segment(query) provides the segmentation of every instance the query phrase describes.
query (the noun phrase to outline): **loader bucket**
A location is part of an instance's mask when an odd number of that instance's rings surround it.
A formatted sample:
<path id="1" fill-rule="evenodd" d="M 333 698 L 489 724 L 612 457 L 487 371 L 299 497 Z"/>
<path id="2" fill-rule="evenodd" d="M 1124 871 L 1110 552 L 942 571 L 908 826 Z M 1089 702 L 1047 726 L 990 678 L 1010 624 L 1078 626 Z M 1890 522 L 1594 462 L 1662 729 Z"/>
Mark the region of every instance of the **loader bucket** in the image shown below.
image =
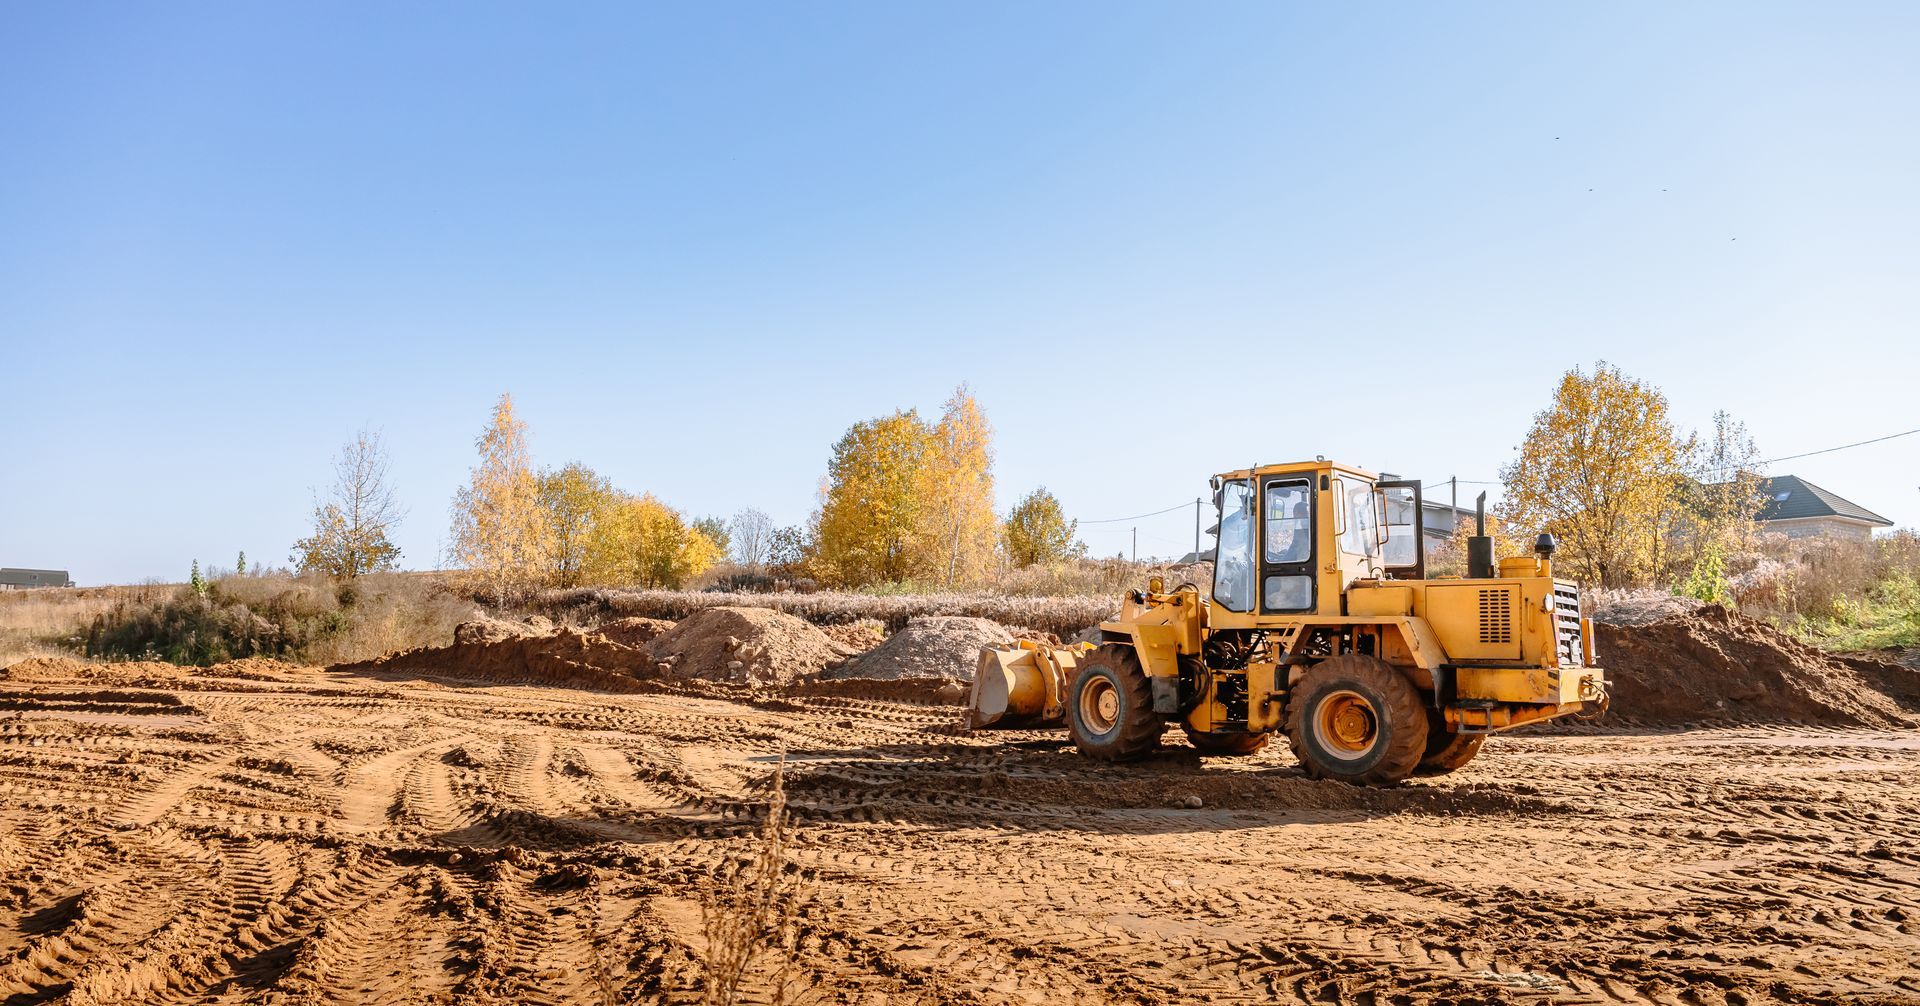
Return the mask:
<path id="1" fill-rule="evenodd" d="M 1012 645 L 984 647 L 980 653 L 969 700 L 972 727 L 1032 727 L 1064 725 L 1062 695 L 1077 663 L 1078 651 L 1068 648 L 1055 648 L 1024 641 Z"/>

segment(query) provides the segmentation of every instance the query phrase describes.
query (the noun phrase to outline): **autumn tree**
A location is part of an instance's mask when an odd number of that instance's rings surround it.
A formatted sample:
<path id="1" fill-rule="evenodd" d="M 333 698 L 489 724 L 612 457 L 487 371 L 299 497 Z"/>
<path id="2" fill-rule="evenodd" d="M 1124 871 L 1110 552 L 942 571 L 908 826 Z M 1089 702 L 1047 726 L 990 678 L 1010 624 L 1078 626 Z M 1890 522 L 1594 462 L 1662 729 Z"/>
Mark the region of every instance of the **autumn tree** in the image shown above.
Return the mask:
<path id="1" fill-rule="evenodd" d="M 559 469 L 543 471 L 538 478 L 538 499 L 547 537 L 547 577 L 550 582 L 563 587 L 576 586 L 582 582 L 590 544 L 598 522 L 621 497 L 607 478 L 576 462 Z"/>
<path id="2" fill-rule="evenodd" d="M 1506 490 L 1500 514 L 1510 526 L 1552 531 L 1560 541 L 1560 566 L 1584 581 L 1614 588 L 1648 582 L 1657 574 L 1674 530 L 1686 480 L 1683 463 L 1696 448 L 1691 438 L 1681 438 L 1670 419 L 1667 399 L 1658 389 L 1602 362 L 1589 375 L 1577 367 L 1563 375 L 1549 407 L 1537 414 L 1516 459 L 1500 472 Z"/>
<path id="3" fill-rule="evenodd" d="M 1680 544 L 1674 572 L 1690 571 L 1703 562 L 1724 562 L 1730 554 L 1750 548 L 1758 528 L 1757 517 L 1765 502 L 1758 449 L 1746 426 L 1723 410 L 1714 414 L 1712 435 L 1696 438 L 1684 464 L 1688 478 L 1679 512 Z"/>
<path id="4" fill-rule="evenodd" d="M 378 432 L 363 429 L 341 447 L 334 460 L 334 479 L 325 501 L 315 501 L 311 535 L 296 542 L 290 560 L 300 572 L 315 572 L 348 579 L 393 567 L 401 553 L 389 534 L 404 514 L 389 480 L 389 460 Z M 237 563 L 244 574 L 244 552 Z"/>
<path id="5" fill-rule="evenodd" d="M 708 516 L 693 520 L 690 526 L 704 535 L 717 546 L 723 558 L 731 549 L 731 533 L 727 520 L 717 516 Z"/>
<path id="6" fill-rule="evenodd" d="M 650 494 L 622 497 L 601 516 L 591 537 L 587 555 L 586 577 L 596 583 L 676 588 L 713 565 L 724 554 L 708 535 L 689 525 L 679 513 Z"/>
<path id="7" fill-rule="evenodd" d="M 486 429 L 476 442 L 481 462 L 471 470 L 469 484 L 458 491 L 452 509 L 450 557 L 472 575 L 477 585 L 501 603 L 536 582 L 545 573 L 551 540 L 540 499 L 539 482 L 531 467 L 525 436 L 525 424 L 515 417 L 510 394 L 501 394 Z"/>
<path id="8" fill-rule="evenodd" d="M 943 406 L 943 414 L 927 439 L 916 482 L 917 508 L 915 571 L 918 576 L 951 586 L 983 579 L 992 571 L 999 528 L 995 513 L 990 424 L 968 387 L 962 384 Z"/>
<path id="9" fill-rule="evenodd" d="M 771 517 L 756 508 L 746 508 L 736 513 L 728 522 L 729 540 L 733 559 L 751 573 L 757 573 L 767 563 L 769 549 L 774 528 Z"/>
<path id="10" fill-rule="evenodd" d="M 768 575 L 791 580 L 800 579 L 809 575 L 816 545 L 808 528 L 801 525 L 774 529 L 768 536 L 767 549 Z"/>
<path id="11" fill-rule="evenodd" d="M 1002 527 L 1002 534 L 1009 562 L 1017 569 L 1043 563 L 1057 562 L 1077 553 L 1084 553 L 1085 547 L 1075 541 L 1078 522 L 1066 519 L 1059 501 L 1043 486 L 1023 497 L 1013 508 Z"/>
<path id="12" fill-rule="evenodd" d="M 834 446 L 822 490 L 820 507 L 812 517 L 810 563 L 819 578 L 837 587 L 906 580 L 914 573 L 913 551 L 923 526 L 920 510 L 920 471 L 932 432 L 914 410 L 855 423 Z"/>

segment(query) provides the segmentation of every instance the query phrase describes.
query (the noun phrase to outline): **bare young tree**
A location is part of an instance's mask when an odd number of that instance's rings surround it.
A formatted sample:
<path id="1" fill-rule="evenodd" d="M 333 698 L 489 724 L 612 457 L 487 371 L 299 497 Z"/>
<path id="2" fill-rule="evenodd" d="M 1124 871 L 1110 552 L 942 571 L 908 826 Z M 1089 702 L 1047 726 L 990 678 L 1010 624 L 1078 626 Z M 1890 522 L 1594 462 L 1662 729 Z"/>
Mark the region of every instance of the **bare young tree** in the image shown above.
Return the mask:
<path id="1" fill-rule="evenodd" d="M 341 448 L 334 461 L 334 481 L 326 501 L 315 503 L 313 534 L 295 543 L 291 560 L 298 569 L 347 578 L 392 568 L 401 551 L 390 539 L 390 532 L 404 516 L 389 479 L 389 461 L 378 431 L 362 429 Z"/>
<path id="2" fill-rule="evenodd" d="M 734 560 L 752 572 L 759 573 L 768 559 L 774 525 L 768 514 L 751 507 L 738 511 L 728 523 Z"/>

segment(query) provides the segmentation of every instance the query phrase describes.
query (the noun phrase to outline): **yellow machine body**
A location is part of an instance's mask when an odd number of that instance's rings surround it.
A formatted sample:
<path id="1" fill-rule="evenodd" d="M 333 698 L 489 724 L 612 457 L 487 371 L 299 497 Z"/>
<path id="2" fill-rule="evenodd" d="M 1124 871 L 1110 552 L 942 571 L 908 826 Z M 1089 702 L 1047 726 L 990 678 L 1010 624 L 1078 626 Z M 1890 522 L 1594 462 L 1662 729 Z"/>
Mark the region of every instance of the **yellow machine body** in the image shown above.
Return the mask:
<path id="1" fill-rule="evenodd" d="M 1425 578 L 1417 483 L 1402 483 L 1334 462 L 1318 461 L 1241 470 L 1221 475 L 1223 550 L 1231 521 L 1249 520 L 1260 578 L 1251 597 L 1240 583 L 1227 584 L 1233 557 L 1216 558 L 1216 584 L 1136 591 L 1126 596 L 1119 619 L 1101 625 L 1103 643 L 1130 643 L 1153 686 L 1156 710 L 1175 713 L 1191 731 L 1208 734 L 1272 731 L 1283 727 L 1288 689 L 1313 662 L 1342 653 L 1360 653 L 1388 663 L 1417 687 L 1451 731 L 1485 733 L 1605 707 L 1606 675 L 1593 662 L 1590 626 L 1581 618 L 1578 586 L 1553 577 L 1549 554 L 1501 559 L 1494 575 L 1471 578 Z M 1209 642 L 1224 634 L 1250 641 L 1251 650 L 1225 668 L 1210 658 Z M 1229 509 L 1235 489 L 1257 500 L 1250 513 Z M 1410 509 L 1411 525 L 1386 519 L 1392 492 L 1404 519 Z M 1411 561 L 1391 567 L 1390 550 Z"/>

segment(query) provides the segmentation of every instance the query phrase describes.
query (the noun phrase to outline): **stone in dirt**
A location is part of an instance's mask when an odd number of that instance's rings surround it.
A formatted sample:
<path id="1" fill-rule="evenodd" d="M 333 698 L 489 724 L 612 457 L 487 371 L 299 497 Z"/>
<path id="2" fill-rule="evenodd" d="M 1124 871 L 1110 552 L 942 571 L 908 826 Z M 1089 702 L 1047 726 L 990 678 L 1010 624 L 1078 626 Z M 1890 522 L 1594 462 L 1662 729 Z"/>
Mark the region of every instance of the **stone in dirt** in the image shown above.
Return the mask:
<path id="1" fill-rule="evenodd" d="M 854 652 L 802 619 L 772 609 L 745 607 L 718 607 L 697 611 L 645 645 L 645 651 L 653 660 L 670 665 L 673 676 L 706 680 L 756 684 L 787 684 L 843 661 Z"/>
<path id="2" fill-rule="evenodd" d="M 909 619 L 906 625 L 873 650 L 827 673 L 828 678 L 864 678 L 888 680 L 910 678 L 942 678 L 970 682 L 982 647 L 1012 643 L 1015 637 L 1006 627 L 985 618 L 954 616 L 924 616 Z"/>
<path id="3" fill-rule="evenodd" d="M 1703 721 L 1785 721 L 1807 724 L 1884 727 L 1913 725 L 1920 707 L 1920 673 L 1896 664 L 1832 654 L 1807 645 L 1765 623 L 1732 612 L 1715 604 L 1641 625 L 1596 624 L 1596 662 L 1607 671 L 1612 697 L 1609 720 L 1648 725 L 1680 725 Z"/>

